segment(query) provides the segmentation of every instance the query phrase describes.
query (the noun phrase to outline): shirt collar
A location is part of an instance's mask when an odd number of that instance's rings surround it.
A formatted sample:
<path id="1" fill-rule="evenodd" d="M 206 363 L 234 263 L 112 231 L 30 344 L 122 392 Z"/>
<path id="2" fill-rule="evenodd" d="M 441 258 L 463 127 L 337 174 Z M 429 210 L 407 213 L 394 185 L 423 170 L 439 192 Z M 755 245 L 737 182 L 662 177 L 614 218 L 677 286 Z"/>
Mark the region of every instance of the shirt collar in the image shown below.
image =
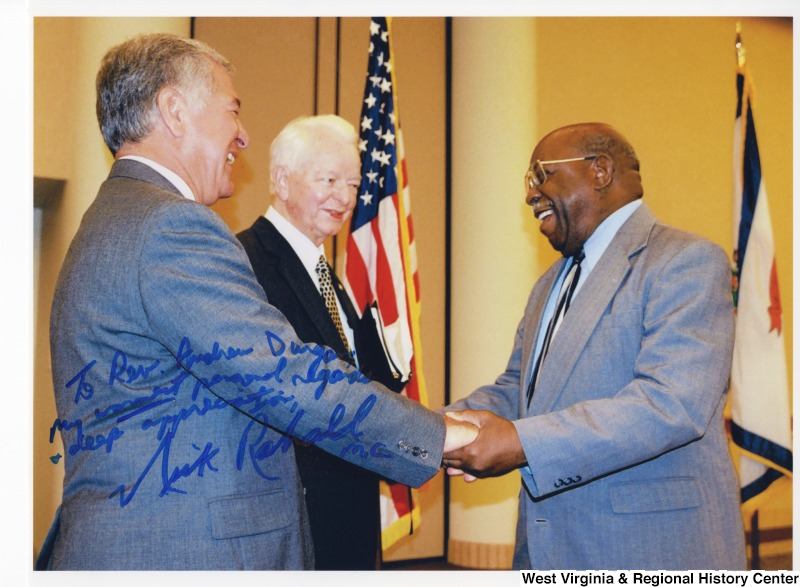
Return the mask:
<path id="1" fill-rule="evenodd" d="M 172 171 L 150 159 L 135 155 L 128 155 L 119 158 L 122 159 L 129 159 L 137 161 L 148 166 L 163 176 L 175 186 L 182 196 L 190 200 L 196 201 L 194 194 L 187 184 L 182 178 Z"/>
<path id="2" fill-rule="evenodd" d="M 618 209 L 604 220 L 595 230 L 587 240 L 584 245 L 584 252 L 586 256 L 582 266 L 583 273 L 588 274 L 587 268 L 590 271 L 605 251 L 609 244 L 620 228 L 636 210 L 642 203 L 642 199 L 637 199 Z"/>
<path id="3" fill-rule="evenodd" d="M 316 282 L 317 277 L 315 268 L 321 255 L 324 256 L 324 247 L 315 245 L 311 240 L 292 224 L 271 205 L 264 216 L 273 224 L 278 231 L 288 242 L 297 255 L 308 272 Z"/>

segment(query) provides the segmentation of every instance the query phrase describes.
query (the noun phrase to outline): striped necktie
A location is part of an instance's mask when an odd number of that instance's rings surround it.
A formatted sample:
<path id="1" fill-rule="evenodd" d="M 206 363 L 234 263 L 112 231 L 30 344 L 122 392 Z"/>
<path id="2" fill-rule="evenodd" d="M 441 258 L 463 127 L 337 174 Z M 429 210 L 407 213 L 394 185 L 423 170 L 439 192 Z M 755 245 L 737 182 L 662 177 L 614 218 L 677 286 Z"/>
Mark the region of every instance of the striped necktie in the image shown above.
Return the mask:
<path id="1" fill-rule="evenodd" d="M 530 406 L 535 386 L 542 364 L 547 353 L 552 339 L 558 329 L 569 306 L 573 295 L 579 281 L 581 270 L 581 263 L 585 256 L 582 248 L 572 257 L 573 261 L 560 289 L 553 314 L 547 328 L 540 353 L 537 358 L 527 392 L 527 405 Z"/>
<path id="2" fill-rule="evenodd" d="M 337 304 L 329 267 L 324 256 L 321 255 L 315 268 L 316 272 L 319 277 L 320 292 L 325 302 L 329 314 L 340 336 L 346 350 L 349 355 L 351 351 L 343 327 L 339 310 Z"/>

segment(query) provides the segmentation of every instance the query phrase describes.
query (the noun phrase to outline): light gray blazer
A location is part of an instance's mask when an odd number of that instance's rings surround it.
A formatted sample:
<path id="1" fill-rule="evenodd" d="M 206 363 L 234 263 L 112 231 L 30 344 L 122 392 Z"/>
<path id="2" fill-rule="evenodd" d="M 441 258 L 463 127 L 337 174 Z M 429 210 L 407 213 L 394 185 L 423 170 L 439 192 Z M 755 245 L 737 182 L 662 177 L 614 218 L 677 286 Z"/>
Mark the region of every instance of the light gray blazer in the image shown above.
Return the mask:
<path id="1" fill-rule="evenodd" d="M 160 175 L 139 162 L 124 160 L 116 162 L 81 224 L 58 279 L 51 320 L 52 367 L 58 412 L 50 437 L 60 433 L 64 441 L 65 477 L 61 509 L 44 549 L 42 564 L 54 569 L 301 569 L 314 567 L 308 522 L 291 440 L 278 431 L 284 431 L 398 482 L 418 486 L 438 472 L 445 431 L 442 419 L 415 403 L 370 382 L 325 347 L 295 344 L 295 333 L 282 315 L 268 303 L 239 242 L 214 212 L 184 198 Z"/>
<path id="2" fill-rule="evenodd" d="M 557 262 L 534 284 L 506 370 L 493 385 L 482 387 L 452 407 L 487 408 L 515 422 L 530 468 L 523 468 L 514 568 L 558 569 L 745 569 L 744 533 L 739 507 L 738 485 L 728 449 L 723 417 L 732 352 L 734 322 L 727 255 L 710 241 L 659 223 L 644 203 L 621 228 L 577 294 L 549 349 L 529 411 L 525 399 L 534 345 L 546 299 L 563 261 Z"/>

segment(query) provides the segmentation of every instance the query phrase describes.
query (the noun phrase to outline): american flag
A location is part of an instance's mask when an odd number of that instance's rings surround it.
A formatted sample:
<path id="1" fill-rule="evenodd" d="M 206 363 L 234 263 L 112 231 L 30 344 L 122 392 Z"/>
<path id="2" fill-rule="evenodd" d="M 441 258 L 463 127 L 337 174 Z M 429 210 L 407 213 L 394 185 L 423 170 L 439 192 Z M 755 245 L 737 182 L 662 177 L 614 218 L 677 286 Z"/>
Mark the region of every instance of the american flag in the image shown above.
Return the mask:
<path id="1" fill-rule="evenodd" d="M 765 185 L 762 176 L 752 107 L 752 85 L 745 65 L 744 50 L 740 38 L 736 40 L 740 67 L 737 76 L 738 99 L 735 126 L 734 155 L 734 249 L 733 290 L 736 309 L 736 331 L 731 380 L 731 433 L 736 449 L 743 507 L 745 514 L 752 514 L 771 494 L 768 489 L 788 488 L 793 466 L 787 365 L 782 329 L 782 315 L 772 229 Z"/>
<path id="2" fill-rule="evenodd" d="M 368 69 L 360 121 L 360 149 L 362 168 L 362 180 L 346 249 L 344 284 L 360 315 L 369 310 L 376 314 L 376 322 L 382 330 L 387 354 L 398 372 L 408 379 L 403 394 L 427 406 L 427 396 L 422 371 L 419 332 L 419 283 L 405 159 L 397 105 L 397 96 L 390 44 L 390 19 L 382 16 L 371 19 Z M 404 536 L 411 534 L 421 521 L 416 491 L 401 484 L 381 484 L 382 544 L 384 551 Z"/>

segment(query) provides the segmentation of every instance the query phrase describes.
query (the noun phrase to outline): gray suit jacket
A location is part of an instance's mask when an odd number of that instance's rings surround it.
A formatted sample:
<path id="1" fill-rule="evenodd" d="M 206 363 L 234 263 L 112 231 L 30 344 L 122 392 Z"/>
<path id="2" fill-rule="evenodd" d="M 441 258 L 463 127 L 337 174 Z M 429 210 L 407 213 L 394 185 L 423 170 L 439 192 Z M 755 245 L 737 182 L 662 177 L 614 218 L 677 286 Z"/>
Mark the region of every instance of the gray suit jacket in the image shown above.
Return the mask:
<path id="1" fill-rule="evenodd" d="M 515 568 L 552 569 L 744 569 L 746 565 L 737 481 L 728 450 L 723 415 L 733 345 L 733 319 L 728 258 L 720 248 L 701 238 L 658 223 L 644 203 L 620 229 L 574 299 L 549 350 L 529 411 L 525 399 L 534 345 L 546 299 L 563 261 L 556 263 L 535 283 L 517 333 L 508 367 L 493 385 L 483 387 L 453 406 L 489 409 L 515 422 L 530 468 L 523 468 Z"/>
<path id="2" fill-rule="evenodd" d="M 65 481 L 59 517 L 42 551 L 52 569 L 302 569 L 314 566 L 308 524 L 291 441 L 280 432 L 287 432 L 358 465 L 403 483 L 418 486 L 438 472 L 445 430 L 440 417 L 368 380 L 324 346 L 300 344 L 285 317 L 268 303 L 239 242 L 214 212 L 184 198 L 161 176 L 140 162 L 116 161 L 72 243 L 58 280 L 51 319 L 52 367 L 58 414 L 50 435 L 62 434 L 65 451 Z"/>

